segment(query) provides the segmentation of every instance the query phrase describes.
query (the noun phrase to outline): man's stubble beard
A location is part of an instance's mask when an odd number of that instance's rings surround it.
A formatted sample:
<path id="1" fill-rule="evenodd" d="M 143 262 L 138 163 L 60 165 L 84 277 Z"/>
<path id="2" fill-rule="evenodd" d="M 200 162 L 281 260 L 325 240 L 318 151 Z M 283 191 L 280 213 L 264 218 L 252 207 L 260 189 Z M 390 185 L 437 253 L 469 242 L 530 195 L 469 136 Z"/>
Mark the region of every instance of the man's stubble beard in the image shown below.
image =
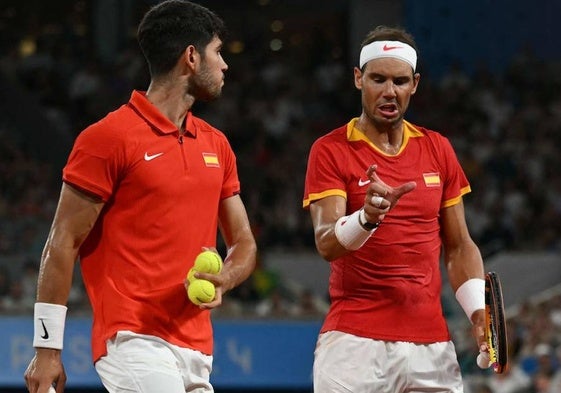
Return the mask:
<path id="1" fill-rule="evenodd" d="M 211 76 L 206 67 L 202 68 L 200 73 L 193 78 L 188 89 L 188 94 L 192 95 L 196 99 L 204 102 L 208 102 L 213 101 L 220 97 L 222 93 L 222 83 L 213 83 Z"/>

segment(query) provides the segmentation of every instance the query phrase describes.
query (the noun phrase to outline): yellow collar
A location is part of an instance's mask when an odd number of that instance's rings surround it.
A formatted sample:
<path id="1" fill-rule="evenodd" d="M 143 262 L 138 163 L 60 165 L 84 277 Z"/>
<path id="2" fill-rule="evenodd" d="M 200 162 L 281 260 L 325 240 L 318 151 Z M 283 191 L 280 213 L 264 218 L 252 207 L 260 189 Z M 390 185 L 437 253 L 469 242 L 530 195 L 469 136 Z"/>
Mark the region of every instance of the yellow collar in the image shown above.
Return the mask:
<path id="1" fill-rule="evenodd" d="M 355 126 L 359 118 L 353 118 L 347 125 L 347 139 L 352 142 L 361 140 L 365 142 L 381 154 L 388 156 L 391 156 L 384 152 L 379 148 L 369 139 L 366 136 L 362 131 Z M 423 135 L 417 128 L 410 123 L 404 120 L 404 132 L 402 144 L 399 150 L 395 155 L 399 155 L 403 151 L 407 145 L 410 138 L 419 137 Z"/>

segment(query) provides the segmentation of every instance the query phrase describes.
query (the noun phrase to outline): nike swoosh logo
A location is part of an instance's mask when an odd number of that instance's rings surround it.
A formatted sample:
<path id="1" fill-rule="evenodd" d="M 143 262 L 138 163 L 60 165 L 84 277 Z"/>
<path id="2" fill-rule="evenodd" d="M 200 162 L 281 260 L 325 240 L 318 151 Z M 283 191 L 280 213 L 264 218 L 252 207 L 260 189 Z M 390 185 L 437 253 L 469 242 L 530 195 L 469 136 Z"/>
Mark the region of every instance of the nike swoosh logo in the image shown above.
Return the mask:
<path id="1" fill-rule="evenodd" d="M 44 332 L 43 336 L 42 334 L 41 337 L 42 339 L 47 340 L 49 337 L 49 335 L 45 325 L 43 319 L 40 319 Z"/>
<path id="2" fill-rule="evenodd" d="M 165 153 L 159 153 L 152 155 L 148 155 L 147 151 L 144 156 L 145 161 L 150 161 L 158 157 L 159 157 Z"/>
<path id="3" fill-rule="evenodd" d="M 365 180 L 359 179 L 358 182 L 359 187 L 362 187 L 370 183 L 372 181 L 370 180 Z"/>
<path id="4" fill-rule="evenodd" d="M 401 46 L 389 46 L 386 44 L 382 47 L 383 51 L 387 51 L 400 48 L 404 48 Z"/>

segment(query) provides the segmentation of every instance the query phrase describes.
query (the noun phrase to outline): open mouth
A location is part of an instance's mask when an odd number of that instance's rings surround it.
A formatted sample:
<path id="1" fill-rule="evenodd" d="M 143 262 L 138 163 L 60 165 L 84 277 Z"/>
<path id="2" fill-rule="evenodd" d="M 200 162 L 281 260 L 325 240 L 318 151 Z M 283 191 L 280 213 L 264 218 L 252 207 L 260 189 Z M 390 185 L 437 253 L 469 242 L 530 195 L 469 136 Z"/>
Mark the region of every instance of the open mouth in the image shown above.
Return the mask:
<path id="1" fill-rule="evenodd" d="M 390 103 L 392 104 L 386 104 L 380 105 L 379 104 L 378 109 L 383 116 L 388 117 L 392 117 L 397 115 L 398 113 L 398 109 L 396 104 Z"/>

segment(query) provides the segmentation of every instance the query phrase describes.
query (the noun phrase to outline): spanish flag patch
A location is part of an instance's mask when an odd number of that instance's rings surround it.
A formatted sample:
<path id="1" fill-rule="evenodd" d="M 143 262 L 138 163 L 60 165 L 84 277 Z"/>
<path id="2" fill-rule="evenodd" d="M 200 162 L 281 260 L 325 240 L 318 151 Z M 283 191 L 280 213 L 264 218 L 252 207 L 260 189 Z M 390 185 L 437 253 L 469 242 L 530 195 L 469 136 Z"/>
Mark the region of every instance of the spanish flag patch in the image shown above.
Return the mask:
<path id="1" fill-rule="evenodd" d="M 440 177 L 438 172 L 432 172 L 430 173 L 423 173 L 424 182 L 427 187 L 440 187 Z"/>
<path id="2" fill-rule="evenodd" d="M 205 153 L 203 152 L 202 154 L 204 162 L 207 167 L 220 167 L 220 166 L 217 154 L 213 153 Z"/>

